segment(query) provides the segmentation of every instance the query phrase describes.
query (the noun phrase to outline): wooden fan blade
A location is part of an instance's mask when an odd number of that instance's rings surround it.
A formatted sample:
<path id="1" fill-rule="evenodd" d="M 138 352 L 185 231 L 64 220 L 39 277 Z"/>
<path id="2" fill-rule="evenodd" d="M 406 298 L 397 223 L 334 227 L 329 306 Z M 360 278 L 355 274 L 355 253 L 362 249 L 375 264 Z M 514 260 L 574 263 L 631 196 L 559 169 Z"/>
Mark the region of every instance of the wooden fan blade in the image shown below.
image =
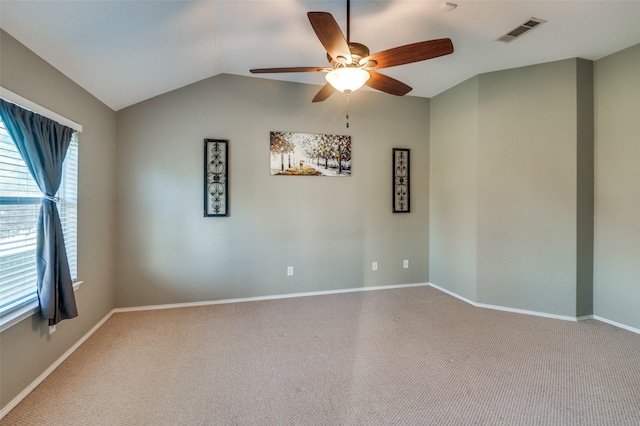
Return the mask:
<path id="1" fill-rule="evenodd" d="M 325 100 L 331 96 L 336 90 L 331 84 L 327 83 L 316 95 L 312 101 L 313 102 L 321 102 Z"/>
<path id="2" fill-rule="evenodd" d="M 373 71 L 369 71 L 370 77 L 365 84 L 370 87 L 386 93 L 398 96 L 402 96 L 406 94 L 412 90 L 412 88 L 404 83 L 390 77 Z"/>
<path id="3" fill-rule="evenodd" d="M 253 73 L 281 73 L 302 72 L 317 72 L 330 71 L 332 68 L 318 67 L 289 67 L 287 68 L 273 68 L 251 69 L 250 72 Z"/>
<path id="4" fill-rule="evenodd" d="M 444 38 L 414 43 L 398 47 L 375 53 L 363 60 L 373 60 L 378 63 L 372 68 L 376 69 L 396 66 L 430 59 L 450 54 L 454 52 L 453 44 L 449 38 Z"/>
<path id="5" fill-rule="evenodd" d="M 336 59 L 339 57 L 343 57 L 351 61 L 351 53 L 347 42 L 340 28 L 332 15 L 326 12 L 308 12 L 307 14 L 310 22 L 318 38 L 331 58 Z"/>

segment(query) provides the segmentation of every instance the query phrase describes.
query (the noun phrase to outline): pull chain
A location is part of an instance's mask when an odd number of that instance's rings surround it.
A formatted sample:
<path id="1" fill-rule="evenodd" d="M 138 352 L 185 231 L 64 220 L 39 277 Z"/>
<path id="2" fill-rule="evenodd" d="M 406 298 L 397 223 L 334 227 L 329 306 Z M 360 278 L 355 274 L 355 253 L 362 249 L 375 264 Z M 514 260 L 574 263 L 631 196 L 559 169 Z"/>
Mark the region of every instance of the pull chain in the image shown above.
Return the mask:
<path id="1" fill-rule="evenodd" d="M 347 94 L 346 98 L 347 102 L 346 115 L 346 127 L 349 128 L 349 95 Z"/>

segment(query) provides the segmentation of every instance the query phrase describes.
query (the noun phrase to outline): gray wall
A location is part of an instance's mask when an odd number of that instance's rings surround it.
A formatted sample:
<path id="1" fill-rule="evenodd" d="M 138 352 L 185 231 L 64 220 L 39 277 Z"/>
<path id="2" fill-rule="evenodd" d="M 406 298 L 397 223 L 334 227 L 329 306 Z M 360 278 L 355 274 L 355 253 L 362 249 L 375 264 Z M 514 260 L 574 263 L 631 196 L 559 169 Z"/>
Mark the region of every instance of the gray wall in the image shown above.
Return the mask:
<path id="1" fill-rule="evenodd" d="M 596 62 L 595 73 L 596 185 L 594 306 L 595 314 L 640 329 L 640 114 L 640 44 L 630 48 L 609 56 Z"/>
<path id="2" fill-rule="evenodd" d="M 576 60 L 569 60 L 480 75 L 479 95 L 478 216 L 478 302 L 563 315 L 575 315 L 576 269 L 576 131 Z"/>
<path id="3" fill-rule="evenodd" d="M 477 207 L 478 189 L 477 184 L 478 162 L 478 77 L 474 77 L 438 96 L 432 99 L 431 107 L 430 170 L 430 251 L 429 255 L 430 269 L 430 282 L 440 285 L 457 294 L 471 300 L 477 300 Z"/>
<path id="4" fill-rule="evenodd" d="M 350 97 L 351 128 L 345 128 L 346 97 L 337 93 L 324 103 L 310 103 L 320 86 L 315 86 L 228 75 L 220 75 L 118 111 L 117 181 L 116 280 L 117 307 L 210 300 L 371 286 L 426 282 L 428 277 L 428 174 L 429 100 L 409 97 L 400 98 L 361 90 Z M 269 176 L 269 132 L 275 130 L 352 135 L 352 177 L 297 177 Z M 204 138 L 229 139 L 231 216 L 203 218 L 203 142 Z M 391 153 L 394 147 L 411 148 L 411 214 L 392 214 Z M 379 261 L 379 271 L 371 272 L 371 261 Z M 286 276 L 286 266 L 294 266 L 294 277 Z M 402 259 L 410 259 L 410 269 L 402 269 Z"/>
<path id="5" fill-rule="evenodd" d="M 577 241 L 576 254 L 577 258 L 576 281 L 576 316 L 592 315 L 594 306 L 593 299 L 594 241 L 594 215 L 595 199 L 594 188 L 595 156 L 594 123 L 594 62 L 578 59 L 577 64 L 577 220 Z"/>
<path id="6" fill-rule="evenodd" d="M 577 169 L 578 125 L 577 93 L 579 60 L 574 59 L 534 66 L 483 74 L 432 99 L 431 165 L 432 169 L 431 204 L 431 282 L 477 302 L 508 307 L 568 316 L 576 316 L 578 255 L 576 248 L 578 241 L 577 207 L 579 182 Z M 448 164 L 455 165 L 438 180 L 435 175 Z M 455 280 L 460 271 L 468 271 L 462 285 Z M 452 144 L 464 149 L 452 150 Z M 588 204 L 588 190 L 584 198 Z"/>
<path id="7" fill-rule="evenodd" d="M 5 32 L 0 30 L 0 85 L 55 112 L 83 125 L 84 130 L 79 139 L 78 276 L 84 283 L 76 293 L 79 315 L 77 319 L 60 322 L 54 335 L 48 335 L 48 324 L 35 315 L 13 326 L 0 334 L 0 408 L 5 406 L 106 315 L 115 305 L 113 284 L 114 270 L 113 247 L 114 225 L 115 155 L 116 114 L 103 104 L 30 51 Z"/>

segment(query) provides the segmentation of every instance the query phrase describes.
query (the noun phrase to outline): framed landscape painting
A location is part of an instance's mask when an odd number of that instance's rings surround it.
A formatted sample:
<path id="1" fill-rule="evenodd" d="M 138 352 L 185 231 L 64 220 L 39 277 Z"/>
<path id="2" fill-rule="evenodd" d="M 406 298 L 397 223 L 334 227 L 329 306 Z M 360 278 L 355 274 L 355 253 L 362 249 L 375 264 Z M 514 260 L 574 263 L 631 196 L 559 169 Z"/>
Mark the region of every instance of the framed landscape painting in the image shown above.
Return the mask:
<path id="1" fill-rule="evenodd" d="M 271 175 L 302 176 L 351 176 L 351 136 L 272 131 L 270 135 L 270 165 Z"/>

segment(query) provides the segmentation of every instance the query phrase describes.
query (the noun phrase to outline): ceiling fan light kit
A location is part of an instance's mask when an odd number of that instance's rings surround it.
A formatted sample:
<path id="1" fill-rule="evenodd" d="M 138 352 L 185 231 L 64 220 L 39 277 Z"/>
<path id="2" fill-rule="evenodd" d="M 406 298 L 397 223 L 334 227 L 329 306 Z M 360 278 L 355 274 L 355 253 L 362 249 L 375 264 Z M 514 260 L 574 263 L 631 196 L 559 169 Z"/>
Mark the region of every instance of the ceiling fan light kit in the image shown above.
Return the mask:
<path id="1" fill-rule="evenodd" d="M 348 94 L 362 87 L 370 78 L 370 73 L 362 68 L 354 67 L 345 67 L 343 68 L 336 68 L 326 74 L 325 78 L 335 89 Z"/>
<path id="2" fill-rule="evenodd" d="M 331 67 L 302 67 L 250 69 L 250 73 L 322 72 L 327 72 L 326 78 L 327 82 L 314 98 L 312 102 L 320 102 L 325 100 L 337 90 L 348 94 L 365 85 L 380 91 L 401 97 L 413 89 L 409 86 L 377 71 L 382 68 L 398 66 L 426 60 L 454 53 L 453 45 L 450 39 L 446 38 L 425 41 L 397 47 L 371 54 L 366 45 L 350 42 L 350 0 L 347 0 L 347 35 L 346 39 L 332 15 L 326 12 L 307 12 L 308 19 L 319 40 L 327 52 L 327 58 Z"/>

